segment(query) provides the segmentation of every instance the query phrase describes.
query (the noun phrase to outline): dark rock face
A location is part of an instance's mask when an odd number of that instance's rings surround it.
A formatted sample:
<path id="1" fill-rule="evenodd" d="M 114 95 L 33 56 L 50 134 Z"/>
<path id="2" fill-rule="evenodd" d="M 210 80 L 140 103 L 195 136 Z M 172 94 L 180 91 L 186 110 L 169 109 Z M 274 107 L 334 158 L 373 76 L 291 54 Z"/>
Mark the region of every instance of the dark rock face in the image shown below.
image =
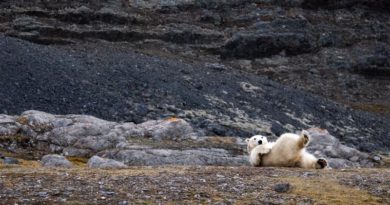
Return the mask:
<path id="1" fill-rule="evenodd" d="M 304 0 L 300 2 L 302 2 L 302 6 L 305 8 L 318 9 L 322 8 L 333 9 L 347 8 L 357 6 L 367 7 L 373 9 L 381 10 L 385 11 L 390 8 L 390 4 L 388 1 L 384 0 L 377 0 L 379 1 L 371 0 L 339 0 L 341 1 L 335 0 L 317 0 L 319 1 L 313 0 Z"/>
<path id="2" fill-rule="evenodd" d="M 231 57 L 251 59 L 276 55 L 283 51 L 288 55 L 295 55 L 314 51 L 317 47 L 317 41 L 316 34 L 311 30 L 311 26 L 309 22 L 305 20 L 276 20 L 271 22 L 257 22 L 251 26 L 249 31 L 239 32 L 235 34 L 232 38 L 227 41 L 223 48 L 222 57 L 227 58 Z"/>

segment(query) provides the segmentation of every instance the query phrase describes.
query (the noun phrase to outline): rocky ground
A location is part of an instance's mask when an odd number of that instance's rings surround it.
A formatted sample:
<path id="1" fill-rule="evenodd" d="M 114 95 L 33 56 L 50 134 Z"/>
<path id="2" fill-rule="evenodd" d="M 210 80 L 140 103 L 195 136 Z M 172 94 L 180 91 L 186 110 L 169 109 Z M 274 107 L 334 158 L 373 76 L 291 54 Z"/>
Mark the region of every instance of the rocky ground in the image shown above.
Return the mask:
<path id="1" fill-rule="evenodd" d="M 390 204 L 390 174 L 389 169 L 321 170 L 317 171 L 288 168 L 219 167 L 215 166 L 169 166 L 147 167 L 134 167 L 117 170 L 110 170 L 86 169 L 82 163 L 76 168 L 68 169 L 44 169 L 33 163 L 24 160 L 23 168 L 11 166 L 0 166 L 0 198 L 2 204 L 140 204 L 363 204 Z"/>
<path id="2" fill-rule="evenodd" d="M 169 203 L 257 204 L 385 204 L 390 202 L 389 188 L 390 110 L 390 3 L 385 0 L 344 0 L 340 1 L 298 0 L 285 1 L 273 0 L 208 0 L 146 1 L 140 0 L 44 1 L 0 0 L 0 204 L 86 204 Z M 244 138 L 261 133 L 273 141 L 284 132 L 297 132 L 307 128 L 313 137 L 308 150 L 317 156 L 327 158 L 332 169 L 319 171 L 281 168 L 252 168 L 248 166 Z M 91 169 L 110 167 L 116 169 L 108 170 Z"/>

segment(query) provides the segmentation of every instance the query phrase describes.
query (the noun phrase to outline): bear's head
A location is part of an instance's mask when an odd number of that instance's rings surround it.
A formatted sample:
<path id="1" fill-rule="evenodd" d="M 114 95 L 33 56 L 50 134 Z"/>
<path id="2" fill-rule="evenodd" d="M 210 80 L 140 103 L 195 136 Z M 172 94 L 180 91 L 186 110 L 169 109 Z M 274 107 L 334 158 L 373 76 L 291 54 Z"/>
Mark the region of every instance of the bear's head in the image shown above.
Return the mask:
<path id="1" fill-rule="evenodd" d="M 253 136 L 251 138 L 247 138 L 245 141 L 247 142 L 247 148 L 249 155 L 251 151 L 254 147 L 255 147 L 259 145 L 264 145 L 268 143 L 267 137 L 260 135 L 257 135 Z"/>

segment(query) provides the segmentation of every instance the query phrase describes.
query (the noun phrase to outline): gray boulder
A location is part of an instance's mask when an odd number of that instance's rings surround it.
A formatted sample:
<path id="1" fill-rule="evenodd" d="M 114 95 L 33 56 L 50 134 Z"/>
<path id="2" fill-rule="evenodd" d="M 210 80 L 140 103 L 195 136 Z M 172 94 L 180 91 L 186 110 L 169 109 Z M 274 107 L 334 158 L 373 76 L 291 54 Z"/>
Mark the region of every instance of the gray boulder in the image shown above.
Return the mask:
<path id="1" fill-rule="evenodd" d="M 19 130 L 20 130 L 20 125 L 16 122 L 16 118 L 18 117 L 1 114 L 0 115 L 0 136 L 9 136 L 16 135 Z"/>
<path id="2" fill-rule="evenodd" d="M 69 168 L 73 166 L 73 164 L 63 156 L 54 154 L 52 155 L 46 155 L 42 157 L 41 161 L 43 166 L 46 167 L 64 167 Z"/>
<path id="3" fill-rule="evenodd" d="M 87 163 L 90 168 L 126 168 L 127 166 L 123 163 L 112 159 L 104 158 L 98 156 L 94 156 L 88 160 L 88 163 Z"/>
<path id="4" fill-rule="evenodd" d="M 51 130 L 53 126 L 51 122 L 55 119 L 55 116 L 51 114 L 43 112 L 32 110 L 28 111 L 26 111 L 22 113 L 22 115 L 16 120 L 20 123 L 30 128 L 34 131 L 38 133 L 39 133 Z"/>
<path id="5" fill-rule="evenodd" d="M 369 154 L 361 152 L 356 149 L 342 144 L 338 139 L 333 136 L 326 130 L 321 129 L 317 128 L 312 128 L 308 130 L 311 135 L 311 142 L 308 148 L 309 152 L 313 153 L 318 157 L 322 157 L 327 158 L 329 162 L 329 166 L 333 168 L 358 167 L 371 167 L 375 165 Z"/>

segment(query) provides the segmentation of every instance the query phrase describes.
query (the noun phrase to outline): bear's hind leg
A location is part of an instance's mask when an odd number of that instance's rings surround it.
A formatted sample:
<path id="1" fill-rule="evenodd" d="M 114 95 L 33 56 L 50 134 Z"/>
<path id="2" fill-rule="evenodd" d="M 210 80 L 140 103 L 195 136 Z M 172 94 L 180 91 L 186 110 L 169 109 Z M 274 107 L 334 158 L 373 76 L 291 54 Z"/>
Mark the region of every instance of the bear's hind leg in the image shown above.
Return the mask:
<path id="1" fill-rule="evenodd" d="M 322 169 L 328 166 L 328 164 L 326 160 L 322 158 L 318 159 L 316 157 L 309 153 L 305 151 L 304 150 L 301 154 L 300 165 L 301 168 L 312 169 Z"/>
<path id="2" fill-rule="evenodd" d="M 305 147 L 309 144 L 310 140 L 310 136 L 309 134 L 306 130 L 302 130 L 300 137 L 299 144 L 298 142 L 299 148 L 301 148 Z"/>

